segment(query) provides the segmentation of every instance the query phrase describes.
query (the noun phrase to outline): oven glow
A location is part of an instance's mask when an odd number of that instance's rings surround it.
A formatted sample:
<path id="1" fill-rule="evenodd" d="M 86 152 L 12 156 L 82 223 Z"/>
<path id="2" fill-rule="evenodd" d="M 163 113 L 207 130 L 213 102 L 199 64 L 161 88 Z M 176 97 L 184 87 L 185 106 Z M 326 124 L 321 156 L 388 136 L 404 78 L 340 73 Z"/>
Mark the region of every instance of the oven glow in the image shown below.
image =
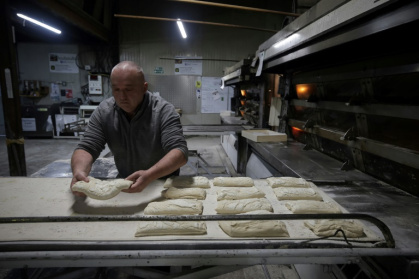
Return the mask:
<path id="1" fill-rule="evenodd" d="M 296 91 L 298 99 L 307 100 L 313 94 L 316 89 L 316 86 L 313 84 L 297 84 L 296 87 Z"/>

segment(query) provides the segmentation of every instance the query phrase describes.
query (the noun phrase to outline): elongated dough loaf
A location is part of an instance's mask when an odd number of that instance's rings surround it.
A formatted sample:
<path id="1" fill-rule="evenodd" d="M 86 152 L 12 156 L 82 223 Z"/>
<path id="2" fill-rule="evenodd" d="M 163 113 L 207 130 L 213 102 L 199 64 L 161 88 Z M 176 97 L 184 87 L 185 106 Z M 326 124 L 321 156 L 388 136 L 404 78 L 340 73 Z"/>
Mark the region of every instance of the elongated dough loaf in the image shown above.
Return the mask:
<path id="1" fill-rule="evenodd" d="M 235 220 L 231 221 L 220 221 L 218 222 L 221 229 L 228 235 L 232 237 L 288 237 L 289 235 L 288 231 L 286 227 L 285 223 L 279 220 Z M 271 212 L 264 210 L 258 210 L 245 213 L 246 214 L 271 214 Z"/>
<path id="2" fill-rule="evenodd" d="M 199 176 L 172 176 L 174 177 L 167 178 L 163 186 L 165 188 L 176 187 L 180 187 L 199 188 L 210 188 L 210 185 L 209 180 L 207 177 Z"/>
<path id="3" fill-rule="evenodd" d="M 220 214 L 236 214 L 243 213 L 251 211 L 260 210 L 265 210 L 273 212 L 273 208 L 269 201 L 265 197 L 260 199 L 254 199 L 232 200 L 222 200 L 217 202 L 216 212 Z"/>
<path id="4" fill-rule="evenodd" d="M 306 188 L 311 187 L 310 183 L 306 181 L 306 180 L 302 178 L 288 177 L 271 177 L 266 179 L 268 183 L 272 188 L 283 187 L 287 187 Z"/>
<path id="5" fill-rule="evenodd" d="M 148 236 L 175 235 L 202 235 L 207 233 L 207 229 L 205 221 L 143 221 L 139 223 L 139 224 L 135 233 L 135 237 Z"/>
<path id="6" fill-rule="evenodd" d="M 121 190 L 129 188 L 133 182 L 128 180 L 123 179 L 103 180 L 98 179 L 89 176 L 89 182 L 79 181 L 75 183 L 72 187 L 73 191 L 81 192 L 85 194 L 89 197 L 93 199 L 104 200 L 110 199 L 114 197 L 119 194 Z"/>
<path id="7" fill-rule="evenodd" d="M 322 201 L 323 199 L 319 193 L 315 190 L 312 188 L 302 188 L 282 187 L 278 187 L 280 188 L 275 188 L 273 189 L 276 196 L 277 196 L 278 200 L 313 200 Z"/>
<path id="8" fill-rule="evenodd" d="M 217 187 L 216 191 L 217 193 L 217 200 L 237 200 L 242 199 L 257 198 L 261 198 L 265 197 L 265 194 L 257 188 L 255 187 Z"/>
<path id="9" fill-rule="evenodd" d="M 331 213 L 342 213 L 339 207 L 334 204 L 327 202 L 308 200 L 297 200 L 295 201 L 289 201 L 285 203 L 285 205 L 288 209 L 294 213 L 300 214 Z"/>
<path id="10" fill-rule="evenodd" d="M 144 210 L 144 215 L 197 215 L 202 214 L 203 208 L 202 201 L 195 200 L 189 199 L 175 199 L 171 200 L 167 200 L 158 202 L 150 202 Z"/>
<path id="11" fill-rule="evenodd" d="M 312 220 L 306 221 L 303 224 L 311 230 L 318 236 L 333 236 L 336 232 L 339 229 L 344 231 L 346 237 L 355 238 L 365 236 L 363 226 L 362 224 L 354 220 Z M 342 232 L 338 232 L 336 236 L 343 236 Z"/>
<path id="12" fill-rule="evenodd" d="M 191 199 L 204 200 L 206 196 L 206 192 L 204 189 L 200 188 L 184 188 L 170 187 L 165 191 L 163 192 L 163 196 L 168 199 Z"/>
<path id="13" fill-rule="evenodd" d="M 250 187 L 254 186 L 254 182 L 252 178 L 248 177 L 215 177 L 213 180 L 213 185 L 215 186 L 234 187 Z"/>

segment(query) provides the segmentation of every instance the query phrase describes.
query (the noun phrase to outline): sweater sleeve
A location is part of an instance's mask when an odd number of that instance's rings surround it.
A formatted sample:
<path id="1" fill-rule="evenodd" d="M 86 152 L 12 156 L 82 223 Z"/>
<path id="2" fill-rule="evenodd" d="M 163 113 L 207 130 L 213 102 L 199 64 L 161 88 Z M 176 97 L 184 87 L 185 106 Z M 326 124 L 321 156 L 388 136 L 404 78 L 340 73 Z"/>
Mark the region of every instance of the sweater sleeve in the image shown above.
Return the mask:
<path id="1" fill-rule="evenodd" d="M 89 122 L 85 131 L 84 136 L 81 141 L 77 146 L 76 149 L 80 149 L 84 150 L 92 155 L 93 159 L 96 160 L 99 156 L 102 151 L 105 147 L 106 142 L 102 125 L 100 118 L 101 117 L 100 108 L 97 108 L 92 114 L 89 120 Z"/>
<path id="2" fill-rule="evenodd" d="M 167 153 L 173 149 L 179 149 L 184 155 L 187 160 L 188 158 L 188 150 L 186 141 L 184 136 L 179 114 L 176 112 L 174 106 L 170 104 L 166 104 L 162 109 L 161 114 L 161 137 L 162 145 L 166 153 Z"/>

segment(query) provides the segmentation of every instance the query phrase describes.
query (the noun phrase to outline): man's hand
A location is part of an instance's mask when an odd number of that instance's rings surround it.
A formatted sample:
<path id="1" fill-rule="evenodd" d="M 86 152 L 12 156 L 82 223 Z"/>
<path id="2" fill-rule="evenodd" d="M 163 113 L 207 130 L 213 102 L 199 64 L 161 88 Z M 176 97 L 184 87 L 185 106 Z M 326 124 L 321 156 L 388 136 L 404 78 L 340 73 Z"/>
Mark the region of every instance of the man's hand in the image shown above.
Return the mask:
<path id="1" fill-rule="evenodd" d="M 130 180 L 134 182 L 130 187 L 130 188 L 123 190 L 122 191 L 130 193 L 140 192 L 144 190 L 153 179 L 147 174 L 147 171 L 141 170 L 136 172 L 135 172 L 127 177 L 126 180 Z"/>
<path id="2" fill-rule="evenodd" d="M 75 175 L 74 173 L 71 183 L 70 188 L 75 196 L 83 197 L 87 196 L 83 193 L 75 191 L 72 190 L 72 187 L 76 182 L 81 181 L 89 182 L 89 180 L 86 174 L 82 173 L 76 173 Z"/>

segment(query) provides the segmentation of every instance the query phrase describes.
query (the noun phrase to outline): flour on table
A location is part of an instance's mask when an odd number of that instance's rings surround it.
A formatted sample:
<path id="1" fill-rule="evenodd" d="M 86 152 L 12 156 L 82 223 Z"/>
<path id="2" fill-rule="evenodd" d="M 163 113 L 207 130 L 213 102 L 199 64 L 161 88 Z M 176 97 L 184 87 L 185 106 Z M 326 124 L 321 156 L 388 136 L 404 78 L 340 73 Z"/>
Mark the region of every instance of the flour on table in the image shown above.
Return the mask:
<path id="1" fill-rule="evenodd" d="M 203 205 L 201 201 L 190 199 L 174 199 L 172 200 L 168 200 L 156 202 L 150 202 L 144 210 L 144 215 L 195 215 L 202 214 L 203 209 Z"/>
<path id="2" fill-rule="evenodd" d="M 304 222 L 304 225 L 311 230 L 318 236 L 333 236 L 338 229 L 344 231 L 346 237 L 355 238 L 365 236 L 363 226 L 361 223 L 354 220 L 310 220 Z M 342 232 L 338 232 L 335 236 L 343 236 Z"/>
<path id="3" fill-rule="evenodd" d="M 217 200 L 237 200 L 242 199 L 257 198 L 261 198 L 265 197 L 265 194 L 257 188 L 253 186 L 254 187 L 217 187 L 216 191 L 217 195 Z"/>
<path id="4" fill-rule="evenodd" d="M 304 179 L 303 178 L 287 177 L 271 177 L 266 179 L 268 183 L 272 188 L 283 187 L 291 187 L 304 188 L 311 187 L 310 183 Z"/>
<path id="5" fill-rule="evenodd" d="M 285 205 L 288 209 L 294 213 L 300 214 L 323 213 L 342 213 L 339 207 L 334 204 L 330 202 L 326 202 L 309 200 L 298 200 L 294 201 L 289 201 L 285 203 Z"/>
<path id="6" fill-rule="evenodd" d="M 163 192 L 163 196 L 168 199 L 193 199 L 204 200 L 206 196 L 206 192 L 205 189 L 199 188 L 184 188 L 170 187 L 165 191 Z"/>
<path id="7" fill-rule="evenodd" d="M 273 189 L 276 196 L 277 196 L 278 200 L 313 200 L 322 201 L 323 199 L 319 193 L 315 190 L 312 188 L 302 188 L 282 187 L 278 187 L 280 188 L 275 188 Z"/>
<path id="8" fill-rule="evenodd" d="M 216 212 L 220 214 L 237 214 L 242 213 L 259 210 L 265 210 L 273 212 L 273 208 L 269 201 L 265 198 L 259 198 L 261 199 L 254 198 L 256 199 L 231 200 L 222 200 L 217 202 Z"/>
<path id="9" fill-rule="evenodd" d="M 72 187 L 73 191 L 81 192 L 85 194 L 89 197 L 93 199 L 104 200 L 110 199 L 114 197 L 119 194 L 121 190 L 129 188 L 134 181 L 125 180 L 123 179 L 103 180 L 98 179 L 88 176 L 89 182 L 81 181 L 76 182 Z"/>
<path id="10" fill-rule="evenodd" d="M 207 233 L 207 229 L 206 225 L 204 221 L 143 221 L 139 223 L 139 224 L 135 233 L 135 237 L 150 236 L 173 235 L 202 235 Z"/>
<path id="11" fill-rule="evenodd" d="M 201 188 L 210 188 L 209 178 L 202 176 L 174 176 L 167 179 L 166 180 L 163 186 L 164 188 L 177 187 L 182 187 Z"/>
<path id="12" fill-rule="evenodd" d="M 286 227 L 285 223 L 279 220 L 236 220 L 232 221 L 220 221 L 218 222 L 221 229 L 228 235 L 232 237 L 288 237 L 289 235 L 288 231 Z M 271 214 L 271 212 L 264 210 L 258 210 L 245 213 L 246 214 Z"/>
<path id="13" fill-rule="evenodd" d="M 215 177 L 213 180 L 213 185 L 215 186 L 234 187 L 250 187 L 254 186 L 254 182 L 252 178 L 248 177 Z"/>

